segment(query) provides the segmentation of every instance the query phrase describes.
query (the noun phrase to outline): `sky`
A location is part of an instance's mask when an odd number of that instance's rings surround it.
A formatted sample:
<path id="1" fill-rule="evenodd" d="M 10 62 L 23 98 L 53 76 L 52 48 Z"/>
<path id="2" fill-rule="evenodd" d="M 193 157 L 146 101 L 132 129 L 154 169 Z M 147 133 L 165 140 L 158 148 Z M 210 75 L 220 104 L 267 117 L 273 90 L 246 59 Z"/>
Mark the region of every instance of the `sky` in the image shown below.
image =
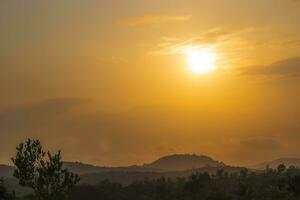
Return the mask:
<path id="1" fill-rule="evenodd" d="M 61 148 L 64 160 L 79 161 L 98 165 L 113 166 L 121 166 L 147 163 L 161 156 L 178 153 L 193 153 L 201 155 L 208 155 L 229 164 L 249 166 L 261 162 L 283 157 L 300 157 L 300 0 L 107 0 L 25 0 L 0 0 L 0 163 L 10 163 L 10 158 L 15 154 L 15 146 L 29 137 L 40 139 L 46 148 L 55 151 Z M 189 49 L 210 49 L 215 55 L 214 70 L 204 74 L 193 73 L 188 66 L 188 57 L 184 52 Z"/>

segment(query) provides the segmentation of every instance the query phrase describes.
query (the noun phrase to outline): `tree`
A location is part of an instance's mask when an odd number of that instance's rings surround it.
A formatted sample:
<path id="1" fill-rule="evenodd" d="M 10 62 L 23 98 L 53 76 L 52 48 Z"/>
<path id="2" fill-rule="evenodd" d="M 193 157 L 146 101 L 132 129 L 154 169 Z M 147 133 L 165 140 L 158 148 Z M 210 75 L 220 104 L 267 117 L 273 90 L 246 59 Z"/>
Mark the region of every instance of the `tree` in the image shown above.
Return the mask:
<path id="1" fill-rule="evenodd" d="M 7 193 L 6 189 L 3 184 L 3 179 L 0 179 L 0 199 L 3 200 L 1 199 L 6 199 L 7 195 Z"/>
<path id="2" fill-rule="evenodd" d="M 250 171 L 246 168 L 243 168 L 242 170 L 241 168 L 240 175 L 241 178 L 246 178 L 248 176 L 249 172 Z"/>
<path id="3" fill-rule="evenodd" d="M 34 192 L 36 199 L 41 200 L 62 200 L 67 199 L 68 195 L 71 190 L 80 180 L 78 175 L 70 172 L 66 169 L 63 169 L 63 163 L 61 160 L 61 153 L 59 150 L 57 154 L 52 155 L 48 150 L 47 154 L 43 149 L 39 140 L 34 140 L 28 139 L 25 143 L 21 143 L 16 149 L 17 151 L 16 155 L 12 160 L 16 168 L 14 172 L 14 176 L 18 179 L 21 186 L 28 187 L 32 188 Z"/>
<path id="4" fill-rule="evenodd" d="M 286 169 L 286 166 L 284 164 L 280 164 L 277 168 L 277 172 L 279 173 L 283 173 Z"/>
<path id="5" fill-rule="evenodd" d="M 6 189 L 3 184 L 3 179 L 0 179 L 0 199 L 5 199 L 6 191 Z"/>
<path id="6" fill-rule="evenodd" d="M 14 198 L 14 194 L 12 192 L 12 194 L 8 192 L 5 186 L 4 187 L 4 182 L 2 178 L 0 178 L 0 200 L 10 200 Z"/>
<path id="7" fill-rule="evenodd" d="M 300 197 L 300 176 L 295 176 L 293 177 L 289 177 L 289 184 L 288 182 L 289 191 L 293 193 L 296 197 Z"/>

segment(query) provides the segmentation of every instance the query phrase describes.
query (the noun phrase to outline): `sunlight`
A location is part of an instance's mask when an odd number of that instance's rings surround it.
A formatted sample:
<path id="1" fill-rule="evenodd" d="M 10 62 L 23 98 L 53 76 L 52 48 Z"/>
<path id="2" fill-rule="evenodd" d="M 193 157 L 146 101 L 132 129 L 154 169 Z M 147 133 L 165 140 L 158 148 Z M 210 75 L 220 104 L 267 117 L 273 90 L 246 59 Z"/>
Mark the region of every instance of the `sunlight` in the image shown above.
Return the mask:
<path id="1" fill-rule="evenodd" d="M 215 63 L 217 56 L 215 52 L 208 48 L 188 48 L 184 50 L 184 54 L 186 55 L 189 69 L 194 73 L 199 74 L 205 74 L 211 72 L 215 70 Z"/>

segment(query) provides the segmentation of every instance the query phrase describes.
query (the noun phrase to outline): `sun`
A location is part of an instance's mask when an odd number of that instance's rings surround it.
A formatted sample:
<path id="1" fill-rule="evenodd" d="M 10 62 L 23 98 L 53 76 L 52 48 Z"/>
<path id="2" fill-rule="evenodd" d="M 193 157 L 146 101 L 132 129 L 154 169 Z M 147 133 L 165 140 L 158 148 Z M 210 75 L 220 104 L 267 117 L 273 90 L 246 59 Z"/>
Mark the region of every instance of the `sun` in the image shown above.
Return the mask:
<path id="1" fill-rule="evenodd" d="M 194 73 L 199 74 L 205 74 L 211 72 L 215 70 L 215 63 L 217 56 L 217 55 L 212 49 L 206 48 L 189 48 L 184 50 L 184 54 L 186 55 L 189 69 Z"/>

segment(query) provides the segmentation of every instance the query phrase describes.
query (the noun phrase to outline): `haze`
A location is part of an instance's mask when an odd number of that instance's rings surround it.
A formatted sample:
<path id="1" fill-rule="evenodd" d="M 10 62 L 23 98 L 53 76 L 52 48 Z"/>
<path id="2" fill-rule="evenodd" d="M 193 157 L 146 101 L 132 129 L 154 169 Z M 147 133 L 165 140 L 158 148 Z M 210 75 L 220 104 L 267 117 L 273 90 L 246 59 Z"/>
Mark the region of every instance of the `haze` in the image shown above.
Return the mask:
<path id="1" fill-rule="evenodd" d="M 1 0 L 0 8 L 0 163 L 8 163 L 15 151 L 15 145 L 29 137 L 41 139 L 48 149 L 62 149 L 64 159 L 70 161 L 80 161 L 99 165 L 120 166 L 145 163 L 164 155 L 179 153 L 192 153 L 208 155 L 229 164 L 248 165 L 281 157 L 299 157 L 300 143 L 300 1 L 294 0 L 162 0 L 48 0 L 44 1 L 32 0 Z M 187 58 L 183 51 L 188 48 L 209 48 L 216 54 L 215 71 L 205 74 L 197 74 L 189 70 Z"/>

